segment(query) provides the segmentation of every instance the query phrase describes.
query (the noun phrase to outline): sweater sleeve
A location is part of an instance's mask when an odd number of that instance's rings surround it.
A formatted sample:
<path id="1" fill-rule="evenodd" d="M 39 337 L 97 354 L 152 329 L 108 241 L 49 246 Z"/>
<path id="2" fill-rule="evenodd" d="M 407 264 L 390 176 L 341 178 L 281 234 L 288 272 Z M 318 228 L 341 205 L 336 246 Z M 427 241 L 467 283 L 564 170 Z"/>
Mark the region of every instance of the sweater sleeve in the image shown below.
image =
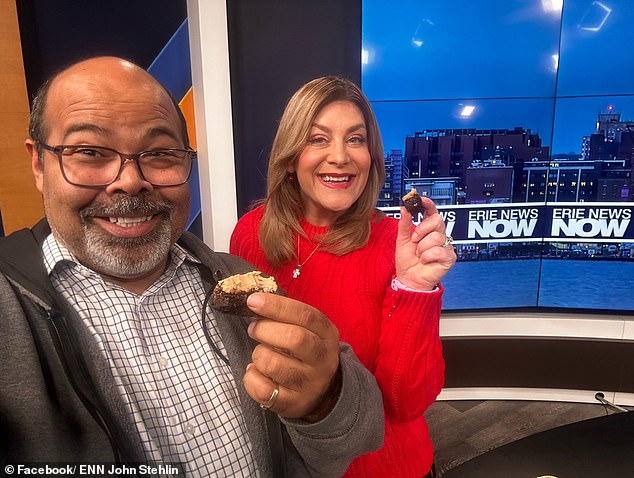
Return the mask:
<path id="1" fill-rule="evenodd" d="M 351 461 L 350 457 L 377 450 L 381 446 L 384 436 L 384 419 L 381 394 L 374 377 L 370 373 L 356 358 L 349 345 L 341 344 L 341 363 L 343 382 L 339 399 L 330 414 L 321 421 L 314 424 L 310 424 L 301 420 L 281 420 L 286 424 L 288 432 L 303 461 L 310 472 L 310 477 L 341 476 Z"/>
<path id="2" fill-rule="evenodd" d="M 409 421 L 422 415 L 427 408 L 437 397 L 444 383 L 444 361 L 439 333 L 442 287 L 432 293 L 419 293 L 402 290 L 394 291 L 390 286 L 386 290 L 382 313 L 382 326 L 375 375 L 383 394 L 385 408 L 388 415 L 399 421 Z"/>
<path id="3" fill-rule="evenodd" d="M 444 384 L 445 367 L 439 333 L 439 327 L 443 290 L 441 285 L 434 291 L 425 293 L 392 288 L 390 280 L 394 278 L 395 244 L 397 229 L 397 221 L 391 221 L 377 238 L 379 254 L 384 257 L 379 261 L 387 266 L 381 279 L 382 283 L 376 285 L 384 290 L 381 311 L 381 323 L 378 341 L 378 348 L 374 364 L 374 374 L 382 391 L 386 413 L 395 421 L 406 422 L 420 417 L 438 395 Z"/>

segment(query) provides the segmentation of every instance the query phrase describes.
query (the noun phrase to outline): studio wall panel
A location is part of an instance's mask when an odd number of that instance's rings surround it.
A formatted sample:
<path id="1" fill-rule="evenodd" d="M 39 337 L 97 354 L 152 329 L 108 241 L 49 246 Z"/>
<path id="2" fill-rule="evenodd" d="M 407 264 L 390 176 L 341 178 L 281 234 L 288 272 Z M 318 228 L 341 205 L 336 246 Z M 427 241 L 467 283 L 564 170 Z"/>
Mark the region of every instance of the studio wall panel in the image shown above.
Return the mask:
<path id="1" fill-rule="evenodd" d="M 22 143 L 27 135 L 29 109 L 16 4 L 13 0 L 0 0 L 0 118 L 2 118 L 2 126 L 0 134 L 0 215 L 1 221 L 0 232 L 8 234 L 18 229 L 33 225 L 42 214 L 43 209 L 39 193 L 35 187 L 30 170 L 30 162 Z"/>
<path id="2" fill-rule="evenodd" d="M 0 72 L 0 113 L 3 119 L 3 130 L 0 137 L 2 152 L 0 159 L 0 205 L 5 235 L 19 228 L 32 226 L 43 214 L 40 196 L 34 185 L 28 158 L 22 145 L 28 133 L 29 102 L 43 82 L 57 71 L 80 59 L 98 55 L 112 55 L 124 57 L 146 68 L 154 67 L 153 73 L 172 93 L 178 101 L 185 100 L 191 85 L 186 23 L 186 0 L 140 0 L 132 2 L 114 0 L 109 2 L 48 0 L 44 3 L 33 0 L 0 0 L 0 51 L 2 68 Z M 196 195 L 192 210 L 200 210 Z"/>
<path id="3" fill-rule="evenodd" d="M 316 77 L 332 74 L 346 77 L 358 83 L 361 79 L 361 0 L 242 0 L 227 2 L 235 147 L 238 215 L 245 214 L 254 199 L 261 199 L 265 195 L 267 162 L 279 119 L 291 94 L 304 83 Z"/>

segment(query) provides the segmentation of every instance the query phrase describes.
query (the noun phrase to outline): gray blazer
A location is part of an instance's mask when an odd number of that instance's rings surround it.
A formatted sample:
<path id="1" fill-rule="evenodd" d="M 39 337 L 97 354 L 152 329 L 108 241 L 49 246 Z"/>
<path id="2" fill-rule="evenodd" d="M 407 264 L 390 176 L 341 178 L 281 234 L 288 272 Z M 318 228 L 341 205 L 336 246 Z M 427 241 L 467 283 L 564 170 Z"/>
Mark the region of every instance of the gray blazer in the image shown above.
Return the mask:
<path id="1" fill-rule="evenodd" d="M 51 231 L 44 219 L 32 229 L 24 229 L 0 240 L 0 465 L 30 462 L 107 462 L 136 463 L 144 461 L 141 444 L 114 383 L 109 366 L 87 335 L 87 330 L 76 313 L 54 290 L 45 271 L 41 255 L 41 243 Z M 242 384 L 242 377 L 255 343 L 248 337 L 243 321 L 232 315 L 214 313 L 236 382 L 245 419 L 259 469 L 263 477 L 334 477 L 342 475 L 353 457 L 378 449 L 382 443 L 384 430 L 382 398 L 374 377 L 361 365 L 348 345 L 342 343 L 340 353 L 343 384 L 338 402 L 330 415 L 314 425 L 300 420 L 284 420 L 273 413 L 264 411 L 246 393 Z M 231 255 L 214 252 L 195 236 L 186 232 L 178 242 L 202 261 L 201 273 L 208 289 L 214 285 L 214 278 L 254 270 L 251 265 Z"/>

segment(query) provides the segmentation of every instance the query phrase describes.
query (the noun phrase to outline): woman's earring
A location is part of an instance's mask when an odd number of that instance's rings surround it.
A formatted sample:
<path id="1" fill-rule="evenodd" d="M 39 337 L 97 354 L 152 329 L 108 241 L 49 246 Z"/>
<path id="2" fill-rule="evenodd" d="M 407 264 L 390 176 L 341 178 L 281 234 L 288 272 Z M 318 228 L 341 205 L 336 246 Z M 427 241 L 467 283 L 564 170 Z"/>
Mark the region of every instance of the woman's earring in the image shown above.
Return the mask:
<path id="1" fill-rule="evenodd" d="M 296 173 L 294 172 L 289 172 L 287 176 L 287 180 L 292 183 L 294 183 L 296 179 Z"/>

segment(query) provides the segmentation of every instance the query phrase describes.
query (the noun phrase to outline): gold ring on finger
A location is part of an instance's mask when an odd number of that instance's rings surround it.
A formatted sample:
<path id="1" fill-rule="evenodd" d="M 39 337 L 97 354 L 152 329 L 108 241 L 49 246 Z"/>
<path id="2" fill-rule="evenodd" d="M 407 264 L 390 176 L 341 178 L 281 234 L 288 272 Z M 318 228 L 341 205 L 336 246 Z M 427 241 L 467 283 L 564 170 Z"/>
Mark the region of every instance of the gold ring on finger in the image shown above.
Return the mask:
<path id="1" fill-rule="evenodd" d="M 265 410 L 269 410 L 270 408 L 274 406 L 274 405 L 277 400 L 279 393 L 279 386 L 276 384 L 274 389 L 271 394 L 267 402 L 263 404 L 260 404 L 260 407 Z"/>

